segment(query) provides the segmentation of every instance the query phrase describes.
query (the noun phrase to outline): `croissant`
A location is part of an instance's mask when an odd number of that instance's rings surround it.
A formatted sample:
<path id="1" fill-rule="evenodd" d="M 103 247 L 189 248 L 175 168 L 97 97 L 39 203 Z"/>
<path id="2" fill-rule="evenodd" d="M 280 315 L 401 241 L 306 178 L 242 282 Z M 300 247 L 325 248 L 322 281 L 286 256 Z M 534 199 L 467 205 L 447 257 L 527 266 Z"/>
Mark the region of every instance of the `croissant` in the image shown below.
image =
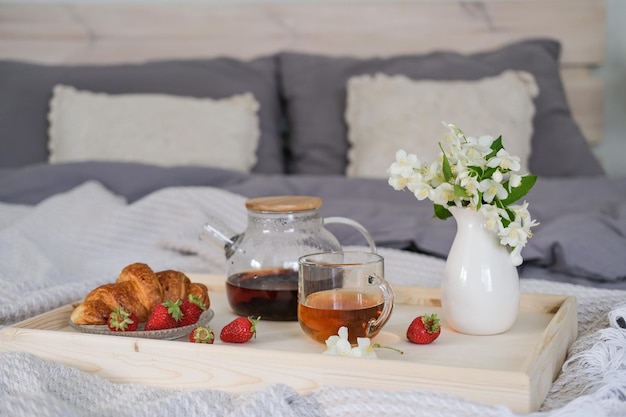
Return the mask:
<path id="1" fill-rule="evenodd" d="M 171 300 L 186 299 L 190 293 L 199 298 L 202 303 L 208 308 L 210 305 L 210 300 L 208 294 L 208 289 L 204 284 L 198 283 L 192 283 L 190 279 L 182 272 L 173 270 L 164 270 L 156 273 L 159 282 L 163 289 L 163 300 Z"/>
<path id="2" fill-rule="evenodd" d="M 156 273 L 147 265 L 143 263 L 135 263 L 127 266 L 122 270 L 115 283 L 107 284 L 98 287 L 88 293 L 83 302 L 74 309 L 70 317 L 71 321 L 76 324 L 106 324 L 109 314 L 114 308 L 121 306 L 135 314 L 140 322 L 146 322 L 155 305 L 169 299 L 175 300 L 185 298 L 191 293 L 197 295 L 209 307 L 208 288 L 200 283 L 192 283 L 183 273 L 176 271 L 164 271 Z"/>
<path id="3" fill-rule="evenodd" d="M 122 270 L 115 283 L 111 284 L 106 284 L 96 288 L 88 294 L 83 302 L 73 310 L 70 319 L 74 324 L 106 324 L 109 313 L 116 307 L 121 306 L 135 314 L 140 322 L 146 321 L 154 305 L 162 301 L 163 295 L 163 290 L 154 272 L 147 264 L 136 263 L 127 266 Z"/>

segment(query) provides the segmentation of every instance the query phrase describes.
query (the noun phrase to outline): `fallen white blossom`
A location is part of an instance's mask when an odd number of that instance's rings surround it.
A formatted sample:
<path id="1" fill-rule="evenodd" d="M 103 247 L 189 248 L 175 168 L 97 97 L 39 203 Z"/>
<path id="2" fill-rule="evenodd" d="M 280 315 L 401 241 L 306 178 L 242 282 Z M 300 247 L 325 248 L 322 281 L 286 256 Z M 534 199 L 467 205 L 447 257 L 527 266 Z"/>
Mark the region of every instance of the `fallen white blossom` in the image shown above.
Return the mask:
<path id="1" fill-rule="evenodd" d="M 338 335 L 330 336 L 325 342 L 328 348 L 322 353 L 330 355 L 334 355 L 364 358 L 376 359 L 377 357 L 369 338 L 357 338 L 357 346 L 353 348 L 348 340 L 348 331 L 347 327 L 343 326 L 338 331 Z"/>

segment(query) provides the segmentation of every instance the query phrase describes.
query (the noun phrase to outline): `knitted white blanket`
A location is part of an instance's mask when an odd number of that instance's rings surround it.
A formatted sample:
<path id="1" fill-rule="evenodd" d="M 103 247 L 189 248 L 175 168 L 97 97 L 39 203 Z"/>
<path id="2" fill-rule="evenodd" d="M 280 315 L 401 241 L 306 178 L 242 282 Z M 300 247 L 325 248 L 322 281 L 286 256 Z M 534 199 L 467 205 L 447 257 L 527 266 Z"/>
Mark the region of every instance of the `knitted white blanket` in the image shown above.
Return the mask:
<path id="1" fill-rule="evenodd" d="M 208 215 L 219 215 L 236 230 L 244 230 L 246 221 L 243 197 L 212 188 L 179 188 L 162 190 L 129 205 L 96 183 L 88 183 L 69 192 L 52 198 L 35 207 L 0 205 L 0 328 L 80 298 L 97 284 L 112 281 L 124 265 L 141 260 L 156 268 L 174 268 L 192 272 L 222 272 L 223 256 L 218 249 L 198 240 L 198 234 Z M 481 405 L 454 396 L 423 391 L 388 392 L 324 386 L 308 395 L 301 395 L 286 386 L 276 385 L 252 394 L 234 395 L 215 390 L 182 390 L 157 388 L 140 385 L 113 384 L 96 376 L 24 353 L 0 353 L 0 416 L 327 416 L 375 414 L 389 416 L 513 416 L 508 408 Z M 576 295 L 579 305 L 579 336 L 572 346 L 562 371 L 553 385 L 538 416 L 626 416 L 626 330 L 620 327 L 626 316 L 626 291 L 602 290 L 524 278 L 522 291 Z M 438 286 L 443 264 L 442 260 L 395 250 L 380 249 L 386 261 L 386 275 L 393 284 Z"/>

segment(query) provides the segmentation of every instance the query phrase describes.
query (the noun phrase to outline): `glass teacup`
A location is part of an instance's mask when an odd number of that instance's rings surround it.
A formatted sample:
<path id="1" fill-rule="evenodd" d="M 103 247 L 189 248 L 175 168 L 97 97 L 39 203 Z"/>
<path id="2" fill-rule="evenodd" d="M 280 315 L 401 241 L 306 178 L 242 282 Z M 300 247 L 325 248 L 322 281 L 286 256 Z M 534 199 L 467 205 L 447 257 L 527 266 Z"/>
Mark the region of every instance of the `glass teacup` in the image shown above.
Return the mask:
<path id="1" fill-rule="evenodd" d="M 340 327 L 345 326 L 348 330 L 349 343 L 355 344 L 358 337 L 372 337 L 378 334 L 391 315 L 393 307 L 394 295 L 390 285 L 384 280 L 384 259 L 379 255 L 368 252 L 325 252 L 307 255 L 299 258 L 298 321 L 305 334 L 314 340 L 323 343 L 331 336 L 337 334 Z"/>

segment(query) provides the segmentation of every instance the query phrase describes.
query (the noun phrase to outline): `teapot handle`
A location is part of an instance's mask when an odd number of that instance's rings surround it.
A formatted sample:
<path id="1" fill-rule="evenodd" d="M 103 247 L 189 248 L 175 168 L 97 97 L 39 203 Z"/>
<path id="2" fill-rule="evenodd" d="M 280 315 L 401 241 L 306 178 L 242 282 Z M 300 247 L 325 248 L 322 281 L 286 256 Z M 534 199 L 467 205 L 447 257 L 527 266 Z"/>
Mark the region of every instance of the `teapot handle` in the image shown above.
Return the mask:
<path id="1" fill-rule="evenodd" d="M 354 220 L 348 218 L 342 217 L 329 217 L 324 219 L 324 224 L 333 224 L 331 223 L 339 224 L 343 224 L 351 226 L 358 230 L 366 239 L 372 253 L 377 253 L 376 245 L 373 238 L 364 226 Z"/>

